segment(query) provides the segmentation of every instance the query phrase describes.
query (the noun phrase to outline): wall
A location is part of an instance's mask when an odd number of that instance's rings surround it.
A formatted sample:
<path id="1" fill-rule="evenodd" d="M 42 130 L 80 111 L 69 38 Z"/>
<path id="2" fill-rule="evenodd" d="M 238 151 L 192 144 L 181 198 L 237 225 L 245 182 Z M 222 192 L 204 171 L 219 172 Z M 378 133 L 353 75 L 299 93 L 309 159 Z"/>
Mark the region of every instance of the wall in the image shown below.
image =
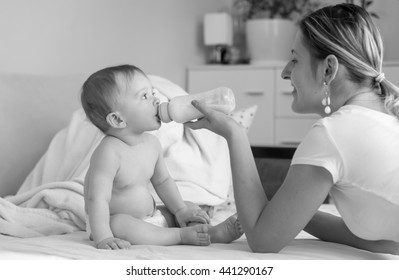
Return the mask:
<path id="1" fill-rule="evenodd" d="M 56 75 L 81 74 L 87 75 L 106 66 L 124 63 L 135 64 L 148 73 L 159 75 L 172 80 L 185 87 L 186 67 L 193 64 L 202 64 L 206 61 L 202 41 L 202 18 L 205 13 L 220 10 L 229 4 L 229 0 L 36 0 L 0 0 L 0 72 L 48 74 Z"/>
<path id="2" fill-rule="evenodd" d="M 185 87 L 186 83 L 186 69 L 189 65 L 205 63 L 205 55 L 202 43 L 202 18 L 205 13 L 219 10 L 231 5 L 232 0 L 0 0 L 0 72 L 29 73 L 61 75 L 68 74 L 89 74 L 103 67 L 123 63 L 135 64 L 148 73 L 163 76 Z M 377 21 L 381 29 L 386 45 L 386 60 L 399 60 L 399 38 L 396 34 L 399 26 L 399 0 L 385 0 L 375 1 L 369 9 L 376 12 L 381 17 Z M 337 0 L 322 0 L 323 4 L 332 4 L 342 2 Z"/>
<path id="3" fill-rule="evenodd" d="M 399 39 L 398 35 L 399 21 L 399 0 L 386 0 L 382 1 L 375 1 L 370 7 L 370 11 L 374 11 L 379 15 L 379 19 L 376 19 L 376 22 L 380 28 L 383 38 L 385 49 L 385 60 L 388 61 L 392 60 L 399 61 Z"/>
<path id="4" fill-rule="evenodd" d="M 399 0 L 382 0 L 376 1 L 376 0 L 369 6 L 368 10 L 371 12 L 375 12 L 379 17 L 379 19 L 373 18 L 380 29 L 383 38 L 385 50 L 384 57 L 385 55 L 385 61 L 399 61 L 399 38 L 397 34 L 399 26 Z M 340 3 L 345 1 L 337 0 L 322 0 L 321 3 L 335 4 Z M 359 3 L 359 1 L 355 1 L 355 3 Z"/>

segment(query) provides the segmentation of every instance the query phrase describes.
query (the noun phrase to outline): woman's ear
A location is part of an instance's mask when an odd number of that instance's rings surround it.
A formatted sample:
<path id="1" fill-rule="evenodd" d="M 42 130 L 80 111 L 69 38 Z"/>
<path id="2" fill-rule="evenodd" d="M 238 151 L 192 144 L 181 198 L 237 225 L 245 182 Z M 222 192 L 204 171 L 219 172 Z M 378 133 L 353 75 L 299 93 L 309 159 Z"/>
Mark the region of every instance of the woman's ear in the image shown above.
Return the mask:
<path id="1" fill-rule="evenodd" d="M 122 116 L 119 112 L 112 112 L 107 115 L 106 120 L 109 125 L 114 128 L 125 128 L 127 125 Z"/>
<path id="2" fill-rule="evenodd" d="M 328 84 L 330 84 L 335 78 L 337 74 L 339 66 L 339 63 L 337 57 L 334 55 L 328 55 L 324 60 L 324 81 Z"/>

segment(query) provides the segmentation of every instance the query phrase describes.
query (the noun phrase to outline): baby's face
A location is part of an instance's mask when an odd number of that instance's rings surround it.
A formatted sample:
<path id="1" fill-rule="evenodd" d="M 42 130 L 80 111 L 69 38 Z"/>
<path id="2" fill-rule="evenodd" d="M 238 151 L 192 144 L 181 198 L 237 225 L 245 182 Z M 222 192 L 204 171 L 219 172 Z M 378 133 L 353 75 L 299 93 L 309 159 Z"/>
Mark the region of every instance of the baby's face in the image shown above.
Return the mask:
<path id="1" fill-rule="evenodd" d="M 161 122 L 158 116 L 158 111 L 159 99 L 154 96 L 155 92 L 150 81 L 146 76 L 139 72 L 136 72 L 132 78 L 120 77 L 117 79 L 120 91 L 120 96 L 119 94 L 117 109 L 122 115 L 130 131 L 137 133 L 159 129 Z"/>

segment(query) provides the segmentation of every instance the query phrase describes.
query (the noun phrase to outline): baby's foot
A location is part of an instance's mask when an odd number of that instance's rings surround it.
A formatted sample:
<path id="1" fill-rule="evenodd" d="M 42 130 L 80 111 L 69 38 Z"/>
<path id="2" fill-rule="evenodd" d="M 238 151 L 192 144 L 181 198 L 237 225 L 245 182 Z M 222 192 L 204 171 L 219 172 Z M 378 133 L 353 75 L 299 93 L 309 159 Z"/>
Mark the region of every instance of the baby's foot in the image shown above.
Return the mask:
<path id="1" fill-rule="evenodd" d="M 215 226 L 209 226 L 209 233 L 211 237 L 211 242 L 214 243 L 229 243 L 237 239 L 241 236 L 242 236 L 244 232 L 237 216 L 237 214 L 234 214 L 228 218 L 223 222 Z"/>
<path id="2" fill-rule="evenodd" d="M 208 225 L 202 224 L 199 225 L 182 228 L 180 230 L 181 244 L 192 245 L 206 246 L 210 244 L 210 237 L 208 231 Z"/>

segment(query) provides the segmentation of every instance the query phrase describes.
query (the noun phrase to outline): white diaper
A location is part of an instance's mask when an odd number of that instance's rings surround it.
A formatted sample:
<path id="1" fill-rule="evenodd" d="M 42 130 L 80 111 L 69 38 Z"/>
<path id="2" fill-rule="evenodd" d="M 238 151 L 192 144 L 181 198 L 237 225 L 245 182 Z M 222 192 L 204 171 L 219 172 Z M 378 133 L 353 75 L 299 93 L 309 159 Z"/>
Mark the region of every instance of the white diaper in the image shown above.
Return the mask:
<path id="1" fill-rule="evenodd" d="M 160 210 L 157 209 L 153 214 L 152 216 L 148 217 L 143 219 L 143 221 L 147 222 L 160 227 L 168 227 L 168 225 L 166 219 Z"/>
<path id="2" fill-rule="evenodd" d="M 168 227 L 167 221 L 166 219 L 160 210 L 156 209 L 158 210 L 155 210 L 152 216 L 147 217 L 142 220 L 146 222 L 147 222 L 156 226 L 163 227 Z M 90 226 L 89 219 L 88 215 L 86 213 L 86 231 L 89 235 L 91 234 L 91 230 Z"/>

